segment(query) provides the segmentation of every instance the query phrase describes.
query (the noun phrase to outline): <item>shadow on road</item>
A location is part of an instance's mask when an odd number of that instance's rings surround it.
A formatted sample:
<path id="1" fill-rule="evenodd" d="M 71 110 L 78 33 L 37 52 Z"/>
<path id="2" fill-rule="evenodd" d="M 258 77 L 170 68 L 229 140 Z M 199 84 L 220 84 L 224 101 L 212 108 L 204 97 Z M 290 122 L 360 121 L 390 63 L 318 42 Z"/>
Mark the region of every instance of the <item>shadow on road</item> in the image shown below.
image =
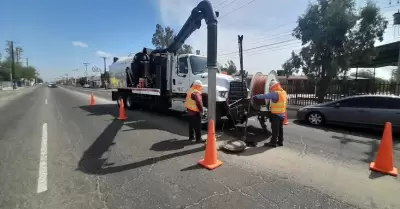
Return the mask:
<path id="1" fill-rule="evenodd" d="M 157 162 L 195 153 L 205 150 L 203 146 L 191 149 L 150 158 L 140 161 L 118 166 L 109 166 L 113 164 L 107 164 L 107 159 L 103 158 L 103 154 L 108 151 L 110 151 L 110 147 L 115 144 L 114 139 L 123 126 L 128 126 L 132 129 L 130 130 L 157 129 L 184 136 L 188 134 L 179 125 L 181 124 L 174 124 L 169 118 L 164 118 L 165 121 L 161 121 L 161 117 L 155 115 L 154 121 L 148 122 L 147 120 L 152 113 L 143 113 L 132 111 L 127 111 L 128 119 L 124 121 L 116 119 L 112 120 L 111 122 L 90 147 L 86 150 L 78 163 L 78 168 L 76 169 L 89 174 L 103 175 L 137 168 L 150 165 Z M 193 142 L 174 139 L 168 139 L 151 145 L 150 150 L 157 151 L 178 150 L 190 145 L 195 145 Z M 117 118 L 119 113 L 116 105 L 106 104 L 107 105 L 85 106 L 78 107 L 90 113 L 87 115 L 111 115 L 115 118 Z M 160 122 L 156 120 L 160 118 Z"/>

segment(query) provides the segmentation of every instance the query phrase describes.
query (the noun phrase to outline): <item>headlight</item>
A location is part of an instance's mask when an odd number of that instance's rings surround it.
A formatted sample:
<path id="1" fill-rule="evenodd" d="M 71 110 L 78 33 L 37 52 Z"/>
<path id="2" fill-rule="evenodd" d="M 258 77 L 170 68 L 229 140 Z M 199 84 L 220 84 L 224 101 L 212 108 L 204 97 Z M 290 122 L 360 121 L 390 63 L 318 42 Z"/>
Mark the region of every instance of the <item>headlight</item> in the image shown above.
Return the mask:
<path id="1" fill-rule="evenodd" d="M 228 91 L 219 91 L 219 96 L 225 98 L 227 97 L 228 93 Z"/>
<path id="2" fill-rule="evenodd" d="M 305 108 L 301 108 L 297 111 L 302 112 L 306 112 L 308 110 Z"/>

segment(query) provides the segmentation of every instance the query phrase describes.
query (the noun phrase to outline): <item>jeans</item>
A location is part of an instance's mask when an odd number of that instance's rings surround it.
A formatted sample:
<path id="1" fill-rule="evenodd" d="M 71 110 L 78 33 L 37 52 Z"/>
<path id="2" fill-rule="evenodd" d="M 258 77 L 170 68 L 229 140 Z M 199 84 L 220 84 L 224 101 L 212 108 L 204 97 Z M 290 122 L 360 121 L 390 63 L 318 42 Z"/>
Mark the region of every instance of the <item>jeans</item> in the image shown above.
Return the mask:
<path id="1" fill-rule="evenodd" d="M 201 139 L 201 116 L 200 114 L 197 114 L 193 115 L 189 115 L 189 139 L 191 140 L 196 139 L 196 141 L 200 141 Z"/>
<path id="2" fill-rule="evenodd" d="M 271 126 L 272 132 L 271 143 L 283 143 L 283 121 L 284 119 L 278 115 L 272 114 L 271 117 Z"/>

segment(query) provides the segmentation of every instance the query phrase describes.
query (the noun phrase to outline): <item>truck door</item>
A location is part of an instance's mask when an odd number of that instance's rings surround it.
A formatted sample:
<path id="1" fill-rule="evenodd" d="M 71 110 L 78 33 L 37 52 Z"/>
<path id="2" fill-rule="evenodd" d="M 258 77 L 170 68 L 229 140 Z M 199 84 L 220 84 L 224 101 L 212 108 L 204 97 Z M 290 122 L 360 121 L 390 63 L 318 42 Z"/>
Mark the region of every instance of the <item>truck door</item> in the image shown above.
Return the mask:
<path id="1" fill-rule="evenodd" d="M 190 75 L 188 71 L 188 57 L 186 56 L 184 57 L 180 57 L 178 60 L 178 64 L 176 74 L 176 76 L 173 76 L 172 82 L 173 86 L 173 93 L 179 93 L 186 94 L 189 89 L 190 85 L 191 85 L 190 80 Z"/>

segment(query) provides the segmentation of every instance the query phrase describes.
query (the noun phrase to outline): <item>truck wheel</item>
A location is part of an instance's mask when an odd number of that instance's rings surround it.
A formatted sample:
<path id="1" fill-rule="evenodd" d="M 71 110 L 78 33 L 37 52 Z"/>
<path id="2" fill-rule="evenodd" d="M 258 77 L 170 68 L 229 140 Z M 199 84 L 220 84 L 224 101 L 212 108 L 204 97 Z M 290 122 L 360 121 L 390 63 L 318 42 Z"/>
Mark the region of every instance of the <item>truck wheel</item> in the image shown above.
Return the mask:
<path id="1" fill-rule="evenodd" d="M 126 108 L 129 109 L 133 109 L 132 102 L 132 100 L 130 96 L 129 95 L 126 99 L 125 104 L 126 102 Z"/>
<path id="2" fill-rule="evenodd" d="M 205 107 L 203 107 L 203 113 L 201 119 L 201 123 L 202 129 L 207 129 L 208 127 L 208 109 Z"/>
<path id="3" fill-rule="evenodd" d="M 117 102 L 118 109 L 120 106 L 120 101 L 122 98 L 123 97 L 118 97 Z"/>

